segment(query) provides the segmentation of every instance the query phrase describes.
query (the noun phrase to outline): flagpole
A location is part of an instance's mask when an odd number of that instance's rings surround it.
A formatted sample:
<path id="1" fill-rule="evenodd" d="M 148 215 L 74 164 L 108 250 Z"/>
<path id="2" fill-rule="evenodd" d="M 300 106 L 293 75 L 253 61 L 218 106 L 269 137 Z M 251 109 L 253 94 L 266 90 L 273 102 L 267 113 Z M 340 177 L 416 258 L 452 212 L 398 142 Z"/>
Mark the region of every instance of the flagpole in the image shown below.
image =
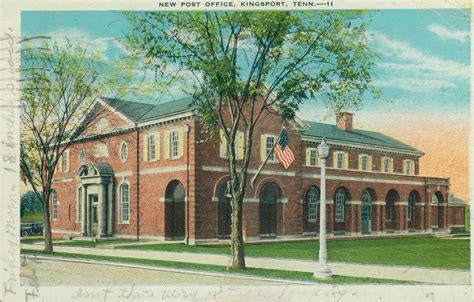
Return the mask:
<path id="1" fill-rule="evenodd" d="M 250 182 L 250 186 L 253 190 L 254 186 L 254 183 L 256 179 L 267 162 L 269 160 L 270 156 L 275 148 L 276 146 L 279 142 L 284 130 L 285 130 L 285 126 L 283 126 L 281 131 L 280 131 L 279 135 L 274 144 L 271 150 L 267 155 L 266 159 L 264 161 L 259 167 L 256 173 L 252 178 Z"/>

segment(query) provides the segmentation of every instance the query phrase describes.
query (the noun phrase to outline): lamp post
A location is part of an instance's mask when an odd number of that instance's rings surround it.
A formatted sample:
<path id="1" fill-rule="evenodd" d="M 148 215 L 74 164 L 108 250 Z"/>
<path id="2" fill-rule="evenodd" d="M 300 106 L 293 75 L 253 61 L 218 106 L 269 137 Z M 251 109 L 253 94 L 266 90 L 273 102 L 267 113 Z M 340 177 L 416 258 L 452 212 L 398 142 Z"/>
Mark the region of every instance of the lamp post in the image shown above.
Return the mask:
<path id="1" fill-rule="evenodd" d="M 321 168 L 320 209 L 320 236 L 319 240 L 320 244 L 319 249 L 319 264 L 318 268 L 314 271 L 313 277 L 321 279 L 327 279 L 331 278 L 332 274 L 327 264 L 327 247 L 326 243 L 327 239 L 326 230 L 326 160 L 329 154 L 329 147 L 326 143 L 324 137 L 318 147 L 317 146 L 319 156 L 321 160 Z"/>

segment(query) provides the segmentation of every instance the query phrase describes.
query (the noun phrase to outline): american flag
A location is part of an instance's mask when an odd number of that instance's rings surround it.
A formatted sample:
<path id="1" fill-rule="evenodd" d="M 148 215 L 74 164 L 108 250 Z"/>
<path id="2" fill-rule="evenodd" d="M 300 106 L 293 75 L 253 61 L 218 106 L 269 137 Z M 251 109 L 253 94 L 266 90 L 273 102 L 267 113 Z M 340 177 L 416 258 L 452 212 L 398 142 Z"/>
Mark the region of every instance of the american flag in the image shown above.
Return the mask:
<path id="1" fill-rule="evenodd" d="M 288 144 L 288 136 L 286 130 L 282 129 L 282 134 L 278 143 L 275 147 L 275 153 L 278 159 L 285 169 L 289 169 L 288 168 L 295 159 L 294 153 L 292 151 L 289 147 Z"/>

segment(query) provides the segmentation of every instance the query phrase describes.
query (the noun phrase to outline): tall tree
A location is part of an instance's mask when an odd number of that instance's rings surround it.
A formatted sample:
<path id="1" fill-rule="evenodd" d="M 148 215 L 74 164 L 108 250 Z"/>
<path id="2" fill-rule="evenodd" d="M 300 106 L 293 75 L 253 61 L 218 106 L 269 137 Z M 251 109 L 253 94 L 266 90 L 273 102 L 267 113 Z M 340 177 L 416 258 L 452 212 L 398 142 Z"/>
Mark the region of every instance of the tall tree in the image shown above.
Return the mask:
<path id="1" fill-rule="evenodd" d="M 369 50 L 365 24 L 360 12 L 351 11 L 261 12 L 226 12 L 208 11 L 204 12 L 136 12 L 126 13 L 132 26 L 127 38 L 129 49 L 146 57 L 147 65 L 159 72 L 162 78 L 177 79 L 185 77 L 191 79 L 191 90 L 183 88 L 184 92 L 193 94 L 205 132 L 214 133 L 221 128 L 227 143 L 228 165 L 232 195 L 231 268 L 245 268 L 245 263 L 242 230 L 242 203 L 246 190 L 249 161 L 252 150 L 254 129 L 265 111 L 276 107 L 284 120 L 292 120 L 303 101 L 309 99 L 324 101 L 329 109 L 336 112 L 352 107 L 358 108 L 366 91 L 377 93 L 370 85 L 375 55 Z M 236 152 L 234 143 L 238 129 L 244 129 L 246 139 L 243 160 L 236 166 Z"/>
<path id="2" fill-rule="evenodd" d="M 95 98 L 104 93 L 106 85 L 113 85 L 114 81 L 104 75 L 110 73 L 109 67 L 104 62 L 99 53 L 91 54 L 83 48 L 70 44 L 63 46 L 51 42 L 47 42 L 35 45 L 25 42 L 22 48 L 21 57 L 21 102 L 22 106 L 21 121 L 20 167 L 22 180 L 30 185 L 43 207 L 44 219 L 45 250 L 49 251 L 53 250 L 51 229 L 50 204 L 53 176 L 63 154 L 67 149 L 89 126 L 94 114 L 91 110 Z"/>

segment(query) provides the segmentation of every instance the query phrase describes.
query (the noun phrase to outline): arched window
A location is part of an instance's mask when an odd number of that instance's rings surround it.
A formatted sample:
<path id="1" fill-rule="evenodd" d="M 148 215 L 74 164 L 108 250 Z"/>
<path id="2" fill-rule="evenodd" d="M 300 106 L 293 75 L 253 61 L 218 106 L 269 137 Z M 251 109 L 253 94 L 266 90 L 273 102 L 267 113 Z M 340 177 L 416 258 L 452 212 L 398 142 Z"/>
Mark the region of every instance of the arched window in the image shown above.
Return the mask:
<path id="1" fill-rule="evenodd" d="M 308 191 L 307 195 L 308 211 L 308 221 L 311 222 L 315 222 L 317 219 L 317 209 L 318 193 L 318 189 L 315 187 L 311 187 Z"/>
<path id="2" fill-rule="evenodd" d="M 410 193 L 408 200 L 407 218 L 409 220 L 411 220 L 412 219 L 414 203 L 419 202 L 418 198 L 417 193 L 413 191 L 413 192 Z"/>
<path id="3" fill-rule="evenodd" d="M 51 193 L 51 198 L 50 196 L 51 202 L 51 219 L 57 219 L 57 194 L 55 190 L 52 190 Z"/>
<path id="4" fill-rule="evenodd" d="M 369 191 L 367 190 L 366 189 L 363 193 L 362 198 L 362 203 L 365 203 L 370 204 L 372 200 L 372 197 Z"/>
<path id="5" fill-rule="evenodd" d="M 432 202 L 433 204 L 437 204 L 439 203 L 439 199 L 437 194 L 435 194 L 437 193 L 433 194 L 432 198 Z"/>
<path id="6" fill-rule="evenodd" d="M 345 190 L 343 188 L 339 188 L 336 192 L 335 197 L 335 220 L 341 222 L 339 221 L 344 221 L 345 215 L 345 210 L 346 194 Z"/>
<path id="7" fill-rule="evenodd" d="M 120 185 L 119 190 L 120 210 L 120 222 L 123 223 L 129 222 L 129 210 L 130 212 L 129 203 L 129 185 L 126 183 L 124 183 Z"/>

